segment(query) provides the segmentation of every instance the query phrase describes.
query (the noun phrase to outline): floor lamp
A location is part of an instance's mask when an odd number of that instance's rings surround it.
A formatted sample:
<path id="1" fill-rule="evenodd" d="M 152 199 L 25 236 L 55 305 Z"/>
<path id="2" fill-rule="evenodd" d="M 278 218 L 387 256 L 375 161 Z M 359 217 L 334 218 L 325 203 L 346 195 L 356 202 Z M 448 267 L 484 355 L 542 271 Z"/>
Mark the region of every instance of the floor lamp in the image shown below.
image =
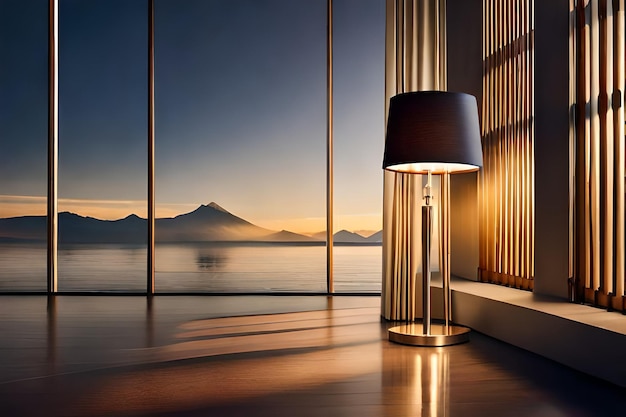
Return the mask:
<path id="1" fill-rule="evenodd" d="M 450 174 L 477 171 L 482 165 L 481 139 L 478 120 L 477 103 L 475 97 L 467 94 L 438 91 L 421 91 L 400 94 L 391 98 L 388 117 L 383 168 L 390 171 L 427 175 L 428 180 L 424 192 L 425 203 L 422 207 L 422 277 L 423 299 L 423 322 L 421 326 L 412 322 L 389 329 L 389 340 L 399 343 L 421 346 L 445 346 L 469 341 L 469 328 L 451 325 L 451 303 L 449 253 L 449 208 Z M 440 267 L 443 284 L 444 323 L 432 323 L 430 283 L 431 279 L 430 256 L 432 220 L 431 174 L 441 174 L 441 203 L 442 234 L 440 238 L 442 245 L 443 261 Z M 408 306 L 409 291 L 410 284 L 406 292 Z"/>

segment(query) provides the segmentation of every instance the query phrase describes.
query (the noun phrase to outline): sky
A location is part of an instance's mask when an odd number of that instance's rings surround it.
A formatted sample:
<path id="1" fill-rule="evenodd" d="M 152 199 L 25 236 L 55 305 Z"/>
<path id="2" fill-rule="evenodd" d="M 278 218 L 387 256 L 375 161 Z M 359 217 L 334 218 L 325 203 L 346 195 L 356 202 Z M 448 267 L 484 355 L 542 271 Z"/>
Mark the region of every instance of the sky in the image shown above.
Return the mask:
<path id="1" fill-rule="evenodd" d="M 326 0 L 155 0 L 156 216 L 168 217 L 194 210 L 199 205 L 214 202 L 238 216 L 265 228 L 311 234 L 325 229 L 326 199 Z M 147 31 L 146 0 L 60 0 L 59 23 L 59 210 L 106 219 L 122 218 L 132 212 L 145 217 L 147 193 Z M 335 229 L 376 231 L 382 227 L 382 156 L 384 136 L 384 0 L 334 0 L 334 197 Z M 7 58 L 0 63 L 0 217 L 45 213 L 47 142 L 47 0 L 0 0 L 0 55 Z"/>

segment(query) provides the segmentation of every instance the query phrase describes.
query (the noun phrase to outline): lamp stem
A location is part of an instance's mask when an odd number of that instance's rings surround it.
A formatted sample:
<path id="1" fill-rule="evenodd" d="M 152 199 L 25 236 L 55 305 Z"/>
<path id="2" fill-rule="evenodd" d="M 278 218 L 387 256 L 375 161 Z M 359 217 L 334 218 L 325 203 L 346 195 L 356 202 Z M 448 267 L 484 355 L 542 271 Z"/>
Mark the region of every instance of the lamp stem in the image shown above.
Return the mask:
<path id="1" fill-rule="evenodd" d="M 430 335 L 431 322 L 430 289 L 431 277 L 430 258 L 431 238 L 432 206 L 428 205 L 424 205 L 422 208 L 422 264 L 423 304 L 423 335 Z"/>
<path id="2" fill-rule="evenodd" d="M 432 186 L 432 172 L 429 170 L 427 173 L 427 183 L 423 191 L 424 195 L 424 199 L 427 201 L 425 203 L 427 206 L 430 205 L 430 200 L 432 197 L 432 192 L 431 194 Z"/>
<path id="3" fill-rule="evenodd" d="M 423 335 L 430 335 L 431 331 L 431 299 L 430 295 L 431 273 L 430 257 L 431 245 L 432 215 L 432 206 L 429 204 L 432 197 L 431 191 L 432 179 L 432 173 L 428 170 L 427 177 L 427 184 L 424 191 L 426 203 L 422 208 L 422 272 L 423 298 L 422 302 L 423 306 Z"/>

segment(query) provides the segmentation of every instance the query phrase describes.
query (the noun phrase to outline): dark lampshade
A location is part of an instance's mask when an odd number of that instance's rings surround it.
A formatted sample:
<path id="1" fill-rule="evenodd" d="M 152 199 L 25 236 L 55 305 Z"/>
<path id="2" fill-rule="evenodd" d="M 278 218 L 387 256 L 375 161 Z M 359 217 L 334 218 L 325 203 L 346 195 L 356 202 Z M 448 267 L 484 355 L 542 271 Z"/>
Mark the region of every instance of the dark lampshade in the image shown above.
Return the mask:
<path id="1" fill-rule="evenodd" d="M 429 171 L 435 174 L 477 171 L 482 165 L 482 152 L 476 98 L 470 94 L 436 91 L 421 91 L 400 94 L 391 98 L 388 119 L 383 164 L 383 168 L 392 171 L 423 174 Z"/>

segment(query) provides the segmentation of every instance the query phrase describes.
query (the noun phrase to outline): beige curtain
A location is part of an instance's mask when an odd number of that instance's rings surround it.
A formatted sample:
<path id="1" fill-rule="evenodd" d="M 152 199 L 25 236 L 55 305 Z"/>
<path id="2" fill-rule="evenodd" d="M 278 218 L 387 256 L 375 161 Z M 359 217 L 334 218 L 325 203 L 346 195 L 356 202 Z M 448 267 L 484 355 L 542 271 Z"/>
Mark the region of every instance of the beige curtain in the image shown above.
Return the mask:
<path id="1" fill-rule="evenodd" d="M 624 0 L 571 0 L 572 20 L 571 53 L 573 57 L 571 69 L 573 107 L 575 116 L 572 127 L 575 152 L 575 263 L 576 300 L 617 310 L 626 311 L 625 283 L 625 190 L 624 185 L 625 167 L 624 121 L 625 57 L 625 31 Z"/>
<path id="2" fill-rule="evenodd" d="M 386 0 L 386 115 L 390 98 L 398 93 L 425 90 L 446 90 L 446 59 L 445 0 Z M 412 320 L 421 316 L 421 279 L 416 282 L 411 279 L 417 275 L 421 266 L 420 229 L 423 180 L 421 175 L 392 173 L 384 171 L 383 223 L 383 267 L 381 315 L 388 320 Z M 438 247 L 438 242 L 433 238 L 433 247 Z M 437 231 L 437 224 L 432 228 Z"/>
<path id="3" fill-rule="evenodd" d="M 482 120 L 484 165 L 479 174 L 479 207 L 480 219 L 479 280 L 486 282 L 491 282 L 524 289 L 532 289 L 534 273 L 534 103 L 533 95 L 534 43 L 533 0 L 512 1 L 508 0 L 483 0 L 483 51 L 484 55 Z"/>

